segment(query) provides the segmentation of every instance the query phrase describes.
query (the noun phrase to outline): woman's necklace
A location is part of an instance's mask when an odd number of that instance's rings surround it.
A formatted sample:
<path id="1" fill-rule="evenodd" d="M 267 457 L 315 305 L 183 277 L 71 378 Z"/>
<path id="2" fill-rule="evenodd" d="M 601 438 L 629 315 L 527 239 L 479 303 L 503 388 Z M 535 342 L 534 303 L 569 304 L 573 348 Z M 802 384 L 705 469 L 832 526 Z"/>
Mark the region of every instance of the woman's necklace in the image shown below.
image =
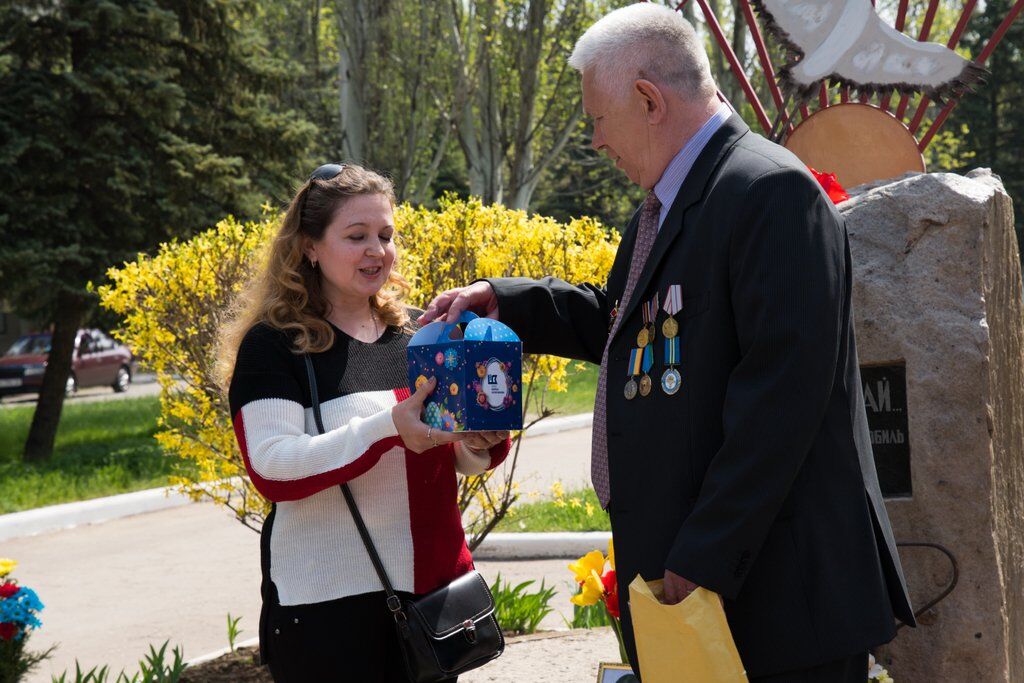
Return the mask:
<path id="1" fill-rule="evenodd" d="M 337 323 L 334 323 L 336 327 L 340 329 L 353 338 L 364 343 L 372 343 L 378 340 L 380 336 L 380 332 L 376 314 L 374 310 L 371 307 L 370 311 L 373 328 L 373 335 L 372 339 L 368 341 L 364 341 L 357 336 L 357 335 L 362 333 L 363 326 L 360 325 L 358 334 L 353 334 L 347 331 L 344 326 Z"/>

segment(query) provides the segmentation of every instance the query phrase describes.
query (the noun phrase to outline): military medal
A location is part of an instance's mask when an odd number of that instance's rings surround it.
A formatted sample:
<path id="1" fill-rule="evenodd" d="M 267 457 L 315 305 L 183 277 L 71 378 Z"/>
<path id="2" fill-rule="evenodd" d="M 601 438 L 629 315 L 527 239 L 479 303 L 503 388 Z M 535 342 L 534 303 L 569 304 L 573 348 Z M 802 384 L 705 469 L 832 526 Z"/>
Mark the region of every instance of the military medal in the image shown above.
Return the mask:
<path id="1" fill-rule="evenodd" d="M 664 308 L 669 317 L 663 323 L 662 330 L 665 338 L 673 338 L 677 336 L 678 332 L 678 323 L 673 316 L 682 308 L 681 286 L 677 284 L 669 287 L 664 304 Z"/>
<path id="2" fill-rule="evenodd" d="M 640 331 L 637 336 L 637 343 L 640 348 L 646 347 L 649 343 L 649 334 L 648 329 L 645 325 Z"/>
<path id="3" fill-rule="evenodd" d="M 638 386 L 634 376 L 639 374 L 643 353 L 642 349 L 635 348 L 631 350 L 629 362 L 627 369 L 627 375 L 629 378 L 625 386 L 624 393 L 626 399 L 631 400 L 636 397 L 638 390 Z"/>
<path id="4" fill-rule="evenodd" d="M 680 339 L 676 336 L 665 339 L 665 365 L 668 366 L 662 376 L 661 383 L 663 391 L 668 395 L 674 395 L 678 390 L 681 385 L 681 376 L 678 370 L 674 366 L 679 363 Z"/>
<path id="5" fill-rule="evenodd" d="M 641 308 L 643 319 L 643 325 L 637 336 L 637 344 L 641 349 L 653 342 L 650 332 L 650 323 L 651 313 L 648 302 L 641 302 Z"/>
<path id="6" fill-rule="evenodd" d="M 659 305 L 659 296 L 657 291 L 649 304 L 648 324 L 647 322 L 649 342 L 653 345 L 656 335 L 656 330 L 655 321 L 657 316 Z"/>
<path id="7" fill-rule="evenodd" d="M 626 384 L 625 389 L 624 395 L 627 400 L 631 400 L 636 397 L 638 391 L 638 387 L 636 381 L 631 378 Z"/>
<path id="8" fill-rule="evenodd" d="M 639 392 L 641 396 L 646 396 L 650 394 L 652 387 L 652 381 L 648 373 L 653 365 L 653 346 L 649 346 L 643 349 L 642 368 L 643 375 L 639 382 Z"/>

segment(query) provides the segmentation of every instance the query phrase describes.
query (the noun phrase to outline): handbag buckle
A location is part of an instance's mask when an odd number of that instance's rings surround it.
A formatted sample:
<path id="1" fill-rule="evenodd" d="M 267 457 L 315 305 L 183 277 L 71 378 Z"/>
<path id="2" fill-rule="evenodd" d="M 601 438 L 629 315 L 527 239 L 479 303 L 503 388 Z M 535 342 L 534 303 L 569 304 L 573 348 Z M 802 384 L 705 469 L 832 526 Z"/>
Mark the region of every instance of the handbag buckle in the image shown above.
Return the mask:
<path id="1" fill-rule="evenodd" d="M 392 595 L 387 598 L 386 602 L 389 609 L 391 611 L 396 622 L 403 622 L 407 619 L 402 607 L 400 599 L 396 595 Z"/>
<path id="2" fill-rule="evenodd" d="M 476 642 L 476 630 L 475 623 L 470 619 L 468 619 L 463 622 L 464 634 L 468 642 L 472 644 Z"/>

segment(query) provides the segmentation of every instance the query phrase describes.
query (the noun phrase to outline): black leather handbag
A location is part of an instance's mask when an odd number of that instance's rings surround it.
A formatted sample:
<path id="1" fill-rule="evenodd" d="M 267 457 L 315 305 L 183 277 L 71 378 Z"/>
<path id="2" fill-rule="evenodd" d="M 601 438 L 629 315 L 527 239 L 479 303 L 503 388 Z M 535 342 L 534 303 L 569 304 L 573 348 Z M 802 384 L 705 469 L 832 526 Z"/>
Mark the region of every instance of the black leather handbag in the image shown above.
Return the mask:
<path id="1" fill-rule="evenodd" d="M 394 591 L 347 483 L 340 487 L 375 570 L 384 588 L 387 606 L 393 615 L 409 679 L 413 683 L 436 683 L 481 666 L 501 655 L 504 649 L 504 638 L 495 616 L 494 598 L 479 572 L 472 571 L 425 595 L 402 598 Z M 310 357 L 306 353 L 305 362 L 309 381 L 314 417 L 319 434 L 324 432 L 314 370 Z"/>

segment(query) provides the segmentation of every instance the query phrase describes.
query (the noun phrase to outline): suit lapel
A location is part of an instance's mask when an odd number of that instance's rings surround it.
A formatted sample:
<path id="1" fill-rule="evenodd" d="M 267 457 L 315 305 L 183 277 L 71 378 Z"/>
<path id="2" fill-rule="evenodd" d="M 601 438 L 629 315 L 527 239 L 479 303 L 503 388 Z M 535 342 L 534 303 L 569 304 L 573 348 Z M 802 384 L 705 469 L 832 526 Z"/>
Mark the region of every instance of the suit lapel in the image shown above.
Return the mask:
<path id="1" fill-rule="evenodd" d="M 658 265 L 668 252 L 670 246 L 682 230 L 684 223 L 683 218 L 687 209 L 699 201 L 704 195 L 708 182 L 716 169 L 732 147 L 749 129 L 738 114 L 733 114 L 709 140 L 687 175 L 657 236 L 649 256 L 626 309 L 620 312 L 626 321 L 638 307 Z M 623 329 L 624 325 L 620 325 L 616 335 Z M 635 234 L 632 241 L 635 245 Z"/>
<path id="2" fill-rule="evenodd" d="M 633 250 L 635 245 L 640 212 L 637 210 L 628 224 L 616 252 L 616 256 L 608 275 L 606 290 L 610 299 L 613 295 L 615 299 L 610 300 L 610 306 L 616 306 L 623 293 L 628 275 Z"/>

